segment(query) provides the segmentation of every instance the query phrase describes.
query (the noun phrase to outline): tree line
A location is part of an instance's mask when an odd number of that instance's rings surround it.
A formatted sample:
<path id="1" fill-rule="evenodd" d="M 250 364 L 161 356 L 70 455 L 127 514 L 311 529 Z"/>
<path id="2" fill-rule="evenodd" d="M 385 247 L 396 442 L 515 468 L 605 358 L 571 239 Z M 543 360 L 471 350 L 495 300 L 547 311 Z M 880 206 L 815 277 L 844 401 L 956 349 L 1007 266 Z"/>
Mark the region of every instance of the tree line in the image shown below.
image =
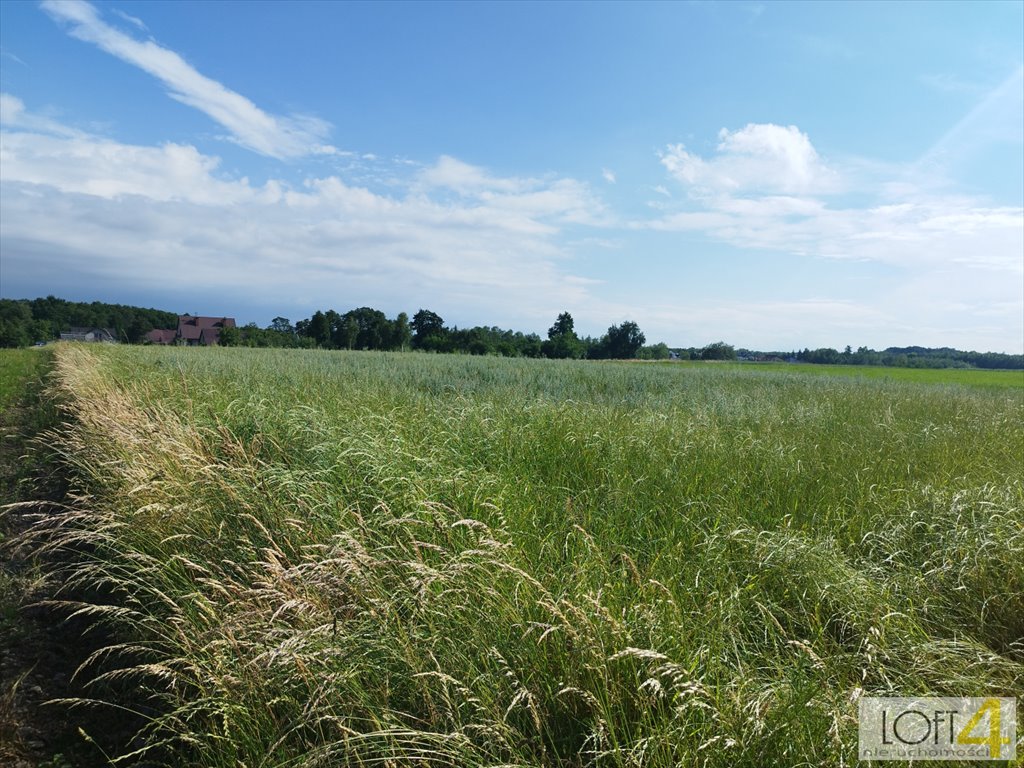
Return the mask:
<path id="1" fill-rule="evenodd" d="M 392 319 L 375 308 L 362 307 L 341 314 L 333 310 L 316 311 L 311 317 L 292 324 L 287 318 L 277 317 L 264 329 L 253 323 L 221 331 L 220 343 L 226 346 L 281 347 L 395 351 L 418 350 L 445 353 L 562 359 L 731 360 L 776 360 L 821 364 L 937 368 L 1024 369 L 1024 355 L 955 350 L 951 348 L 891 347 L 881 351 L 847 346 L 843 351 L 830 348 L 784 352 L 761 352 L 738 348 L 721 341 L 698 348 L 669 348 L 664 342 L 646 346 L 646 337 L 634 321 L 613 325 L 600 337 L 578 336 L 570 312 L 560 313 L 544 338 L 537 334 L 503 329 L 495 326 L 449 327 L 438 313 L 422 308 L 410 318 L 404 311 Z M 154 328 L 176 328 L 177 313 L 102 302 L 80 303 L 49 296 L 30 300 L 0 299 L 0 347 L 20 347 L 53 340 L 71 327 L 99 327 L 112 329 L 117 340 L 128 343 L 144 343 L 146 334 Z"/>
<path id="2" fill-rule="evenodd" d="M 792 358 L 800 362 L 819 364 L 847 365 L 868 365 L 917 368 L 971 368 L 994 369 L 1024 369 L 1024 355 L 1012 355 L 988 352 L 964 351 L 946 347 L 938 348 L 929 348 L 917 346 L 905 347 L 890 347 L 879 352 L 862 346 L 855 351 L 848 345 L 842 352 L 831 348 L 807 349 L 792 353 Z"/>
<path id="3" fill-rule="evenodd" d="M 449 327 L 441 316 L 429 309 L 420 309 L 410 318 L 404 311 L 391 320 L 380 310 L 362 306 L 342 314 L 332 310 L 315 312 L 311 317 L 292 324 L 285 317 L 276 317 L 267 328 L 262 329 L 253 324 L 221 331 L 220 342 L 224 346 L 294 347 L 357 350 L 401 351 L 406 350 L 514 357 L 543 357 L 559 359 L 630 359 L 640 356 L 646 338 L 635 322 L 628 321 L 612 326 L 600 337 L 578 337 L 571 313 L 560 313 L 544 340 L 537 334 L 503 329 L 495 326 Z"/>
<path id="4" fill-rule="evenodd" d="M 30 300 L 0 299 L 0 347 L 22 347 L 59 338 L 60 333 L 72 327 L 91 327 L 111 329 L 118 340 L 129 343 L 143 343 L 146 333 L 155 328 L 176 328 L 178 314 L 159 310 L 99 302 L 84 303 L 68 301 L 52 296 Z"/>

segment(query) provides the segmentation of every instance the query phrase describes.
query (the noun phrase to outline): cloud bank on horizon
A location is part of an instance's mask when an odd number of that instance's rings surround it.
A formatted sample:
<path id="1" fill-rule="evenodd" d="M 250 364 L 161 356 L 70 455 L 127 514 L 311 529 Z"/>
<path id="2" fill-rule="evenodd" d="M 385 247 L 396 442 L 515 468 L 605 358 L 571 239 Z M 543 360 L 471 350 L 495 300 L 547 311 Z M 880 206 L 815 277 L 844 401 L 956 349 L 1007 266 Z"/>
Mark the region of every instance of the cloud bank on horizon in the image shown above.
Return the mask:
<path id="1" fill-rule="evenodd" d="M 119 139 L 117 128 L 80 121 L 7 78 L 0 99 L 0 246 L 3 295 L 97 293 L 129 303 L 176 302 L 184 312 L 197 301 L 227 304 L 230 311 L 307 316 L 319 308 L 371 305 L 393 313 L 428 307 L 463 324 L 497 324 L 541 332 L 559 311 L 569 309 L 584 332 L 600 333 L 610 323 L 635 319 L 651 339 L 689 346 L 722 338 L 742 346 L 773 348 L 914 343 L 1019 352 L 1024 350 L 1024 209 L 1019 198 L 951 177 L 957 163 L 978 162 L 1002 145 L 1020 152 L 1024 69 L 1018 65 L 917 158 L 897 160 L 818 150 L 811 132 L 797 124 L 747 121 L 679 142 L 673 132 L 634 166 L 618 167 L 605 156 L 592 157 L 591 172 L 543 170 L 519 174 L 496 169 L 519 166 L 496 136 L 493 163 L 462 160 L 456 147 L 430 155 L 381 157 L 369 151 L 336 148 L 336 128 L 327 118 L 276 113 L 206 74 L 169 47 L 139 36 L 158 28 L 141 7 L 106 11 L 83 0 L 45 0 L 40 9 L 69 36 L 157 79 L 170 99 L 197 110 L 226 135 L 181 137 L 154 124 L 146 140 Z M 260 160 L 248 172 L 244 152 Z M 4 52 L 19 41 L 3 38 Z M 544 142 L 543 129 L 529 140 Z"/>

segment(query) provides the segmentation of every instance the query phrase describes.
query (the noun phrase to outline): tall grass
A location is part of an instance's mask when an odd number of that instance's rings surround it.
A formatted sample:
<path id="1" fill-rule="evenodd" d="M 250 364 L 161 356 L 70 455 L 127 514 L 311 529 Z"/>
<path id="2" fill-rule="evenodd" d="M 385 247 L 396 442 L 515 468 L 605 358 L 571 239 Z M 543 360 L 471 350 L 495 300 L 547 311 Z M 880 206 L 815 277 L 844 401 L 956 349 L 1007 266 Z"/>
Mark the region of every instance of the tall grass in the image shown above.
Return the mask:
<path id="1" fill-rule="evenodd" d="M 68 606 L 111 626 L 119 643 L 97 653 L 80 674 L 131 681 L 150 720 L 139 747 L 151 760 L 218 766 L 420 765 L 707 766 L 852 764 L 856 755 L 856 701 L 862 694 L 1016 695 L 1024 680 L 1024 392 L 702 368 L 356 353 L 67 347 L 58 352 L 56 382 L 70 421 L 53 439 L 77 479 L 77 502 L 68 514 L 43 522 L 34 534 L 41 547 L 65 553 Z"/>
<path id="2" fill-rule="evenodd" d="M 0 349 L 0 416 L 7 409 L 13 407 L 26 392 L 26 382 L 39 372 L 48 358 L 46 351 L 35 349 Z"/>

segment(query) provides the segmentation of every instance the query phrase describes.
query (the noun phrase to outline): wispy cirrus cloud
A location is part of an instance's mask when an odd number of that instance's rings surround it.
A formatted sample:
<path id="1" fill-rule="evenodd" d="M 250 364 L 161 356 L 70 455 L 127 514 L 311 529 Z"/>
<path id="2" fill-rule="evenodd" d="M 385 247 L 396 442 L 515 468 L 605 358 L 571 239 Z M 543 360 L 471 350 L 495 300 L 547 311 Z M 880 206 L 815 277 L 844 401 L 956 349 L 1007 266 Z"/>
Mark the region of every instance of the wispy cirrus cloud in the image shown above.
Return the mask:
<path id="1" fill-rule="evenodd" d="M 142 31 L 148 31 L 148 28 L 142 20 L 118 9 L 112 9 L 112 12 L 120 18 L 130 23 Z"/>
<path id="2" fill-rule="evenodd" d="M 0 126 L 4 126 L 46 134 L 61 136 L 79 136 L 84 134 L 76 129 L 64 125 L 48 117 L 28 112 L 22 100 L 8 93 L 0 93 Z"/>
<path id="3" fill-rule="evenodd" d="M 0 58 L 5 58 L 10 60 L 24 67 L 28 67 L 27 63 L 11 51 L 0 48 Z"/>
<path id="4" fill-rule="evenodd" d="M 970 156 L 981 147 L 994 142 L 1020 145 L 1024 140 L 1024 66 L 1019 66 L 997 86 L 986 92 L 977 104 L 933 145 L 919 162 L 920 165 L 955 162 L 959 159 Z"/>
<path id="5" fill-rule="evenodd" d="M 85 0 L 44 0 L 41 7 L 52 18 L 67 26 L 69 34 L 145 71 L 159 80 L 167 87 L 169 95 L 176 100 L 201 111 L 225 128 L 233 141 L 259 154 L 280 159 L 293 158 L 316 154 L 334 154 L 337 150 L 325 142 L 330 130 L 329 124 L 319 118 L 295 115 L 286 116 L 267 113 L 247 98 L 216 81 L 201 74 L 178 54 L 152 41 L 141 41 L 103 21 L 97 9 Z M 137 26 L 140 21 L 129 16 L 130 21 Z"/>
<path id="6" fill-rule="evenodd" d="M 603 204 L 583 182 L 568 178 L 497 177 L 480 168 L 446 155 L 439 158 L 435 164 L 421 170 L 415 178 L 412 189 L 420 194 L 456 193 L 459 206 L 478 205 L 493 211 L 502 211 L 505 216 L 518 219 L 526 226 L 552 228 L 552 222 L 599 225 L 607 219 L 607 212 Z"/>

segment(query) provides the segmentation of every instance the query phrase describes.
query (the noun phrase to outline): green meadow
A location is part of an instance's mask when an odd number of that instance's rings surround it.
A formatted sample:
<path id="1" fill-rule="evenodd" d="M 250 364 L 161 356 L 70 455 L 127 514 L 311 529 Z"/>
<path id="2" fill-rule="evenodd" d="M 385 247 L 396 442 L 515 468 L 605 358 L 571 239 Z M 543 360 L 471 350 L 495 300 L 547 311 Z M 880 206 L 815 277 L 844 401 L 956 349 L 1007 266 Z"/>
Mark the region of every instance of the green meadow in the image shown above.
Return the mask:
<path id="1" fill-rule="evenodd" d="M 850 765 L 856 763 L 858 698 L 865 695 L 1019 695 L 1024 688 L 1024 386 L 1020 372 L 828 370 L 799 366 L 600 363 L 411 354 L 82 346 L 57 348 L 53 387 L 66 421 L 49 439 L 74 479 L 70 509 L 41 522 L 29 537 L 41 552 L 53 553 L 66 605 L 104 624 L 111 639 L 79 672 L 98 682 L 128 684 L 148 723 L 132 747 L 147 764 L 222 766 L 675 766 Z"/>
<path id="2" fill-rule="evenodd" d="M 998 388 L 1024 388 L 1024 370 L 944 369 L 911 368 L 880 366 L 817 365 L 803 364 L 796 365 L 784 363 L 738 363 L 730 366 L 758 369 L 775 373 L 788 372 L 803 375 L 834 377 L 851 377 L 857 379 L 882 379 L 929 384 Z"/>
<path id="3" fill-rule="evenodd" d="M 0 349 L 0 414 L 6 409 L 15 405 L 25 390 L 25 382 L 33 375 L 41 371 L 48 357 L 45 351 L 31 349 Z"/>

